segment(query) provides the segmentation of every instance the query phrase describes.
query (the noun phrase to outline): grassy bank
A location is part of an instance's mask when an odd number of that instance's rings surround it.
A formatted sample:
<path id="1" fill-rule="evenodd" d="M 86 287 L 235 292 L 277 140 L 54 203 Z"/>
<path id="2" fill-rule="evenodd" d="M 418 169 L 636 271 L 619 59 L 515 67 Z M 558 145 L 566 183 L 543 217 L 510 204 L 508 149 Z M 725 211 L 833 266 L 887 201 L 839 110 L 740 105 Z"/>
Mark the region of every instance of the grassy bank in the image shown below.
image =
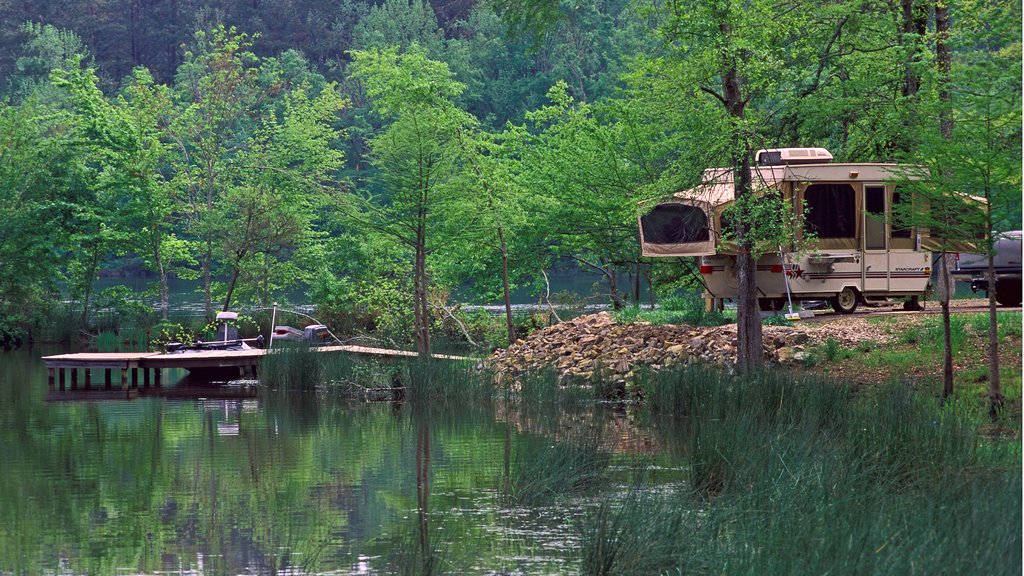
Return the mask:
<path id="1" fill-rule="evenodd" d="M 603 505 L 583 529 L 582 572 L 586 574 L 648 574 L 652 573 L 805 574 L 1019 574 L 1021 570 L 1021 519 L 1020 444 L 1014 441 L 992 440 L 979 435 L 977 415 L 954 405 L 942 406 L 898 383 L 866 390 L 839 383 L 774 372 L 741 379 L 714 372 L 691 370 L 657 378 L 649 384 L 649 415 L 664 445 L 682 452 L 690 462 L 684 489 L 671 495 L 638 489 L 621 501 Z"/>

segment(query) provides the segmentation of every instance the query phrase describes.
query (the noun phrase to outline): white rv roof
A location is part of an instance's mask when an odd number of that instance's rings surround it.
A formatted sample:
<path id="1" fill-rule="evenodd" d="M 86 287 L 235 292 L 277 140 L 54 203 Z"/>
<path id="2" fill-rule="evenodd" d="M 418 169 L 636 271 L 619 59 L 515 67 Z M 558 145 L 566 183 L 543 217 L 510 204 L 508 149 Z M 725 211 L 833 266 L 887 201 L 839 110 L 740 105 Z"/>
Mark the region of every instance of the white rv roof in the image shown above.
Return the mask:
<path id="1" fill-rule="evenodd" d="M 750 168 L 755 189 L 775 188 L 784 181 L 799 182 L 888 182 L 896 179 L 917 180 L 928 176 L 927 171 L 920 167 L 895 164 L 862 163 L 756 166 Z M 712 168 L 703 170 L 702 183 L 692 188 L 672 194 L 674 198 L 705 202 L 713 206 L 719 206 L 733 201 L 735 197 L 735 188 L 731 168 Z"/>

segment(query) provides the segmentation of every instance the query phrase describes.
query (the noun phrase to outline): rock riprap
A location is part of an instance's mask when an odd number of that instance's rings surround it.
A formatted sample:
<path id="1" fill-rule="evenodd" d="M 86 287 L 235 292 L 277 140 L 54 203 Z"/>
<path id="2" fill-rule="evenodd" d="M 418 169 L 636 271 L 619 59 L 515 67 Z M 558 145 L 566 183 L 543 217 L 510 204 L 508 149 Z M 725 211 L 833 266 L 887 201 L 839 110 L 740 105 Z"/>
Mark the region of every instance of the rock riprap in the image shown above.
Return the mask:
<path id="1" fill-rule="evenodd" d="M 498 350 L 483 363 L 493 370 L 499 383 L 513 383 L 526 373 L 554 370 L 564 384 L 587 383 L 597 375 L 614 382 L 629 383 L 641 367 L 654 371 L 667 367 L 698 363 L 715 364 L 730 368 L 734 367 L 737 337 L 735 324 L 713 327 L 678 325 L 654 325 L 642 322 L 623 324 L 617 323 L 608 312 L 582 316 L 542 329 L 502 350 Z M 852 346 L 865 338 L 863 331 L 837 330 L 821 326 L 765 326 L 763 333 L 764 361 L 785 365 L 799 364 L 806 359 L 808 349 L 832 338 L 844 346 Z"/>

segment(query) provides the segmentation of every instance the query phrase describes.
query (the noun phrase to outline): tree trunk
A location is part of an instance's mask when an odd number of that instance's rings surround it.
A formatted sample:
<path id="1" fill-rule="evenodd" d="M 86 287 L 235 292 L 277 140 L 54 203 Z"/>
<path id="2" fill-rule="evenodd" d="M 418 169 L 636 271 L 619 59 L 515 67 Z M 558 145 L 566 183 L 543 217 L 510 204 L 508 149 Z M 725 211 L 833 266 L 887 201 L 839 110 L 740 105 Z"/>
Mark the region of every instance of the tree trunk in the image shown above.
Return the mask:
<path id="1" fill-rule="evenodd" d="M 422 224 L 417 232 L 417 239 L 415 249 L 414 278 L 414 317 L 417 351 L 422 359 L 430 356 L 429 315 L 427 289 L 425 235 Z"/>
<path id="2" fill-rule="evenodd" d="M 162 260 L 158 259 L 159 280 L 160 300 L 160 304 L 161 316 L 163 320 L 167 320 L 169 313 L 169 297 L 168 274 L 165 266 Z"/>
<path id="3" fill-rule="evenodd" d="M 987 279 L 988 277 L 989 325 L 988 329 L 989 343 L 989 416 L 995 422 L 1004 404 L 1004 399 L 1001 389 L 999 367 L 999 349 L 997 331 L 997 295 L 996 278 L 994 264 L 994 254 L 991 248 L 989 249 Z M 994 245 L 994 240 L 990 234 L 990 245 Z"/>
<path id="4" fill-rule="evenodd" d="M 508 264 L 508 252 L 507 245 L 505 240 L 503 227 L 499 225 L 497 230 L 499 241 L 499 245 L 502 261 L 502 270 L 503 292 L 506 320 L 506 325 L 509 342 L 510 345 L 516 341 L 516 337 L 511 306 L 511 301 Z"/>
<path id="5" fill-rule="evenodd" d="M 763 364 L 762 330 L 757 290 L 756 266 L 753 254 L 752 231 L 745 225 L 739 225 L 737 232 L 737 245 L 736 266 L 738 275 L 737 314 L 737 368 L 742 371 L 758 370 Z M 751 170 L 751 152 L 745 137 L 739 133 L 739 128 L 733 128 L 732 149 L 733 176 L 736 201 L 752 193 Z M 742 97 L 741 86 L 735 64 L 733 60 L 722 76 L 722 99 L 730 116 L 738 121 L 743 119 L 746 102 Z M 727 36 L 731 33 L 728 24 L 724 23 L 719 26 L 723 34 Z"/>
<path id="6" fill-rule="evenodd" d="M 212 255 L 212 242 L 207 239 L 206 246 L 206 250 L 203 261 L 204 302 L 205 317 L 208 321 L 212 319 L 212 309 L 211 277 Z"/>
<path id="7" fill-rule="evenodd" d="M 229 284 L 222 311 L 228 311 L 229 309 L 234 290 L 236 286 L 240 273 L 240 269 L 236 266 Z"/>
<path id="8" fill-rule="evenodd" d="M 950 302 L 953 290 L 953 283 L 950 270 L 949 256 L 944 253 L 940 256 L 938 273 L 940 288 L 940 302 L 942 313 L 944 347 L 943 376 L 943 388 L 942 395 L 943 401 L 953 395 L 954 389 L 953 353 L 951 339 Z"/>
<path id="9" fill-rule="evenodd" d="M 607 264 L 606 259 L 600 258 L 601 270 L 605 277 L 608 283 L 610 300 L 611 299 L 613 310 L 618 310 L 622 309 L 623 305 L 621 298 L 618 292 L 616 274 L 613 266 Z"/>
<path id="10" fill-rule="evenodd" d="M 952 104 L 949 86 L 950 78 L 951 54 L 948 46 L 949 30 L 948 8 L 943 0 L 936 0 L 935 5 L 935 17 L 936 39 L 935 50 L 938 75 L 940 110 L 939 108 L 940 134 L 944 140 L 951 140 L 953 136 Z M 944 343 L 943 386 L 942 398 L 947 399 L 954 393 L 954 385 L 953 351 L 951 341 L 950 301 L 953 296 L 955 286 L 951 274 L 951 257 L 944 252 L 940 258 L 939 276 L 940 280 Z M 942 210 L 944 220 L 950 216 L 950 210 Z"/>

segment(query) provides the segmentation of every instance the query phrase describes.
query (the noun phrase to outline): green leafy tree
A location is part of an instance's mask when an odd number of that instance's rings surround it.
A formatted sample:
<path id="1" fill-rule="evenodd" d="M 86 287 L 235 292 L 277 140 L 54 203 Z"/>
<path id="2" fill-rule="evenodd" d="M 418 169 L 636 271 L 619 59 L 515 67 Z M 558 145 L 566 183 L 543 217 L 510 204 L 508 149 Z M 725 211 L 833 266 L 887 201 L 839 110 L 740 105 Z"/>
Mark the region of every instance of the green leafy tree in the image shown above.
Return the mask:
<path id="1" fill-rule="evenodd" d="M 313 221 L 318 211 L 327 204 L 333 185 L 333 175 L 343 162 L 343 154 L 332 146 L 338 135 L 331 123 L 346 103 L 331 83 L 313 99 L 301 88 L 285 95 L 280 120 L 275 114 L 264 118 L 249 147 L 238 155 L 241 177 L 228 188 L 222 203 L 214 208 L 217 221 L 217 249 L 222 255 L 230 277 L 224 299 L 223 310 L 229 309 L 240 278 L 248 269 L 258 285 L 266 285 L 275 271 L 272 260 L 282 261 L 314 240 Z M 269 289 L 261 290 L 261 304 L 268 305 Z"/>
<path id="2" fill-rule="evenodd" d="M 362 82 L 376 112 L 388 122 L 386 129 L 370 141 L 372 162 L 379 171 L 381 184 L 385 194 L 377 198 L 355 197 L 353 217 L 366 228 L 388 236 L 405 246 L 411 252 L 413 276 L 413 311 L 417 350 L 422 355 L 430 354 L 429 256 L 461 237 L 472 222 L 452 220 L 452 206 L 460 201 L 462 190 L 453 184 L 462 169 L 463 155 L 457 137 L 458 132 L 474 125 L 474 119 L 453 103 L 463 89 L 446 64 L 429 59 L 424 50 L 414 45 L 402 54 L 395 48 L 354 52 L 353 77 Z"/>
<path id="3" fill-rule="evenodd" d="M 200 260 L 205 312 L 208 317 L 212 316 L 212 289 L 214 277 L 215 241 L 221 231 L 217 227 L 234 225 L 215 212 L 238 175 L 235 157 L 248 144 L 263 93 L 258 86 L 260 71 L 258 58 L 250 51 L 252 40 L 245 34 L 220 27 L 207 32 L 201 30 L 194 35 L 195 48 L 187 52 L 184 63 L 179 68 L 176 79 L 180 110 L 168 127 L 168 135 L 173 145 L 171 163 L 174 173 L 172 180 L 178 210 L 183 216 L 187 231 L 195 238 Z"/>
<path id="4" fill-rule="evenodd" d="M 182 242 L 174 235 L 170 188 L 159 172 L 167 155 L 160 125 L 170 112 L 171 100 L 166 88 L 155 84 L 145 69 L 139 69 L 123 94 L 111 102 L 106 99 L 97 86 L 98 80 L 92 69 L 83 70 L 76 64 L 66 70 L 59 69 L 54 71 L 54 85 L 65 90 L 75 123 L 77 137 L 89 150 L 90 162 L 94 167 L 93 185 L 100 196 L 110 196 L 110 201 L 117 209 L 109 213 L 108 226 L 116 227 L 119 240 L 118 250 L 131 251 L 140 255 L 149 269 L 157 274 L 159 281 L 159 308 L 166 320 L 169 308 L 168 275 L 181 269 L 174 265 L 189 258 Z"/>

